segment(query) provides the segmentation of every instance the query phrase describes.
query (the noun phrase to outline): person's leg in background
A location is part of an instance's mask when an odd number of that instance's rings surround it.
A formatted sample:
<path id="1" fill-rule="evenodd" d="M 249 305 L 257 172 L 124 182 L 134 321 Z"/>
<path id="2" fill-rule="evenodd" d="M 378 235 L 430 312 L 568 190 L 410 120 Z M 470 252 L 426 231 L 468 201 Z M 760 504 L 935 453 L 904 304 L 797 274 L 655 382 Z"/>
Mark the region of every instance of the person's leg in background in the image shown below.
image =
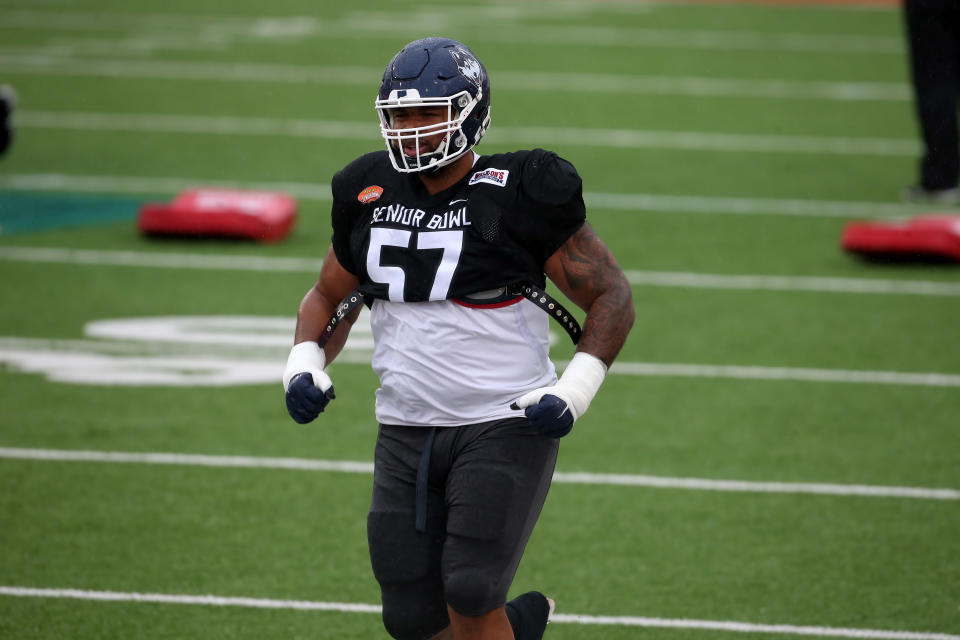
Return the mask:
<path id="1" fill-rule="evenodd" d="M 924 148 L 920 168 L 920 180 L 905 193 L 909 199 L 943 202 L 955 202 L 958 198 L 957 188 L 960 171 L 960 146 L 958 142 L 958 88 L 960 84 L 960 44 L 958 40 L 958 22 L 960 10 L 955 0 L 905 0 L 904 11 L 909 49 L 910 67 L 914 91 L 916 113 Z"/>
<path id="2" fill-rule="evenodd" d="M 13 88 L 8 85 L 0 85 L 0 156 L 6 151 L 12 141 L 14 132 L 12 114 L 17 102 L 17 95 Z"/>

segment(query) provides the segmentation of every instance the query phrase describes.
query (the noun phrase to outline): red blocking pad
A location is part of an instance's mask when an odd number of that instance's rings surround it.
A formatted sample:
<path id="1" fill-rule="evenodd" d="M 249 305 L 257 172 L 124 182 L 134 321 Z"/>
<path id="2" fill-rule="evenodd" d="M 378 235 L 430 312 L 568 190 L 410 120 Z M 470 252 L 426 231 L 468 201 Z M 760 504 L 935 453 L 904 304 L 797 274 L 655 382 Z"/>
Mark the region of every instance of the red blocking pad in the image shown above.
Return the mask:
<path id="1" fill-rule="evenodd" d="M 867 255 L 908 256 L 912 255 L 951 259 L 960 262 L 960 215 L 923 215 L 906 221 L 888 222 L 858 222 L 847 224 L 843 231 L 842 246 L 846 251 Z"/>
<path id="2" fill-rule="evenodd" d="M 286 237 L 294 225 L 297 207 L 296 200 L 287 194 L 276 192 L 198 188 L 181 192 L 169 204 L 157 203 L 147 203 L 140 207 L 138 218 L 138 229 L 145 234 L 244 237 L 263 242 L 276 242 Z"/>

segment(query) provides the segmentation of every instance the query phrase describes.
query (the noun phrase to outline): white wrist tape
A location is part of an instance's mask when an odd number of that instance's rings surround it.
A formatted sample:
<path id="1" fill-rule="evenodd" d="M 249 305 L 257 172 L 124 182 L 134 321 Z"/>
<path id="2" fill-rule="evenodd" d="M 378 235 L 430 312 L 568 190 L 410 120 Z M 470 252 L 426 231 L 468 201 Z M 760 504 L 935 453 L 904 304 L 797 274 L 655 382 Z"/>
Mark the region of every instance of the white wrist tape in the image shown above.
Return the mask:
<path id="1" fill-rule="evenodd" d="M 283 377 L 283 383 L 284 391 L 288 390 L 292 378 L 301 373 L 310 373 L 316 387 L 325 391 L 333 384 L 323 370 L 326 364 L 324 352 L 315 341 L 306 341 L 294 345 L 289 354 Z"/>
<path id="2" fill-rule="evenodd" d="M 594 356 L 584 352 L 577 352 L 567 366 L 556 385 L 533 390 L 520 397 L 516 402 L 517 407 L 524 408 L 538 404 L 543 396 L 548 394 L 556 396 L 566 402 L 569 410 L 575 420 L 584 414 L 592 401 L 604 379 L 607 371 L 606 365 L 599 359 Z"/>
<path id="3" fill-rule="evenodd" d="M 557 384 L 565 393 L 563 399 L 567 401 L 575 420 L 584 414 L 598 391 L 606 375 L 607 367 L 601 360 L 594 356 L 585 352 L 577 352 L 565 369 Z"/>

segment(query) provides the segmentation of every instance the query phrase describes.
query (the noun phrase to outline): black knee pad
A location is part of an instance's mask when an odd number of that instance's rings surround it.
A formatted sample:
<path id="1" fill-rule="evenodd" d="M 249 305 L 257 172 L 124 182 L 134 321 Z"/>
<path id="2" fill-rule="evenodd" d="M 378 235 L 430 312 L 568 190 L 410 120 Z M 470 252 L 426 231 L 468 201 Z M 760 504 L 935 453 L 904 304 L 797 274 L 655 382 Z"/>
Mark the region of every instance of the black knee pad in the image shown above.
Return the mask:
<path id="1" fill-rule="evenodd" d="M 382 619 L 387 632 L 397 640 L 426 640 L 450 625 L 444 600 L 440 568 L 443 539 L 437 533 L 418 533 L 414 527 L 414 515 L 410 512 L 371 512 L 368 516 L 368 541 L 373 572 L 381 587 Z"/>
<path id="2" fill-rule="evenodd" d="M 381 584 L 382 604 L 382 620 L 385 628 L 394 640 L 428 640 L 450 625 L 449 619 L 441 590 L 435 581 L 425 581 L 391 584 Z"/>
<path id="3" fill-rule="evenodd" d="M 492 576 L 489 572 L 480 568 L 466 567 L 454 570 L 444 576 L 444 595 L 449 606 L 458 613 L 465 616 L 479 616 L 487 613 L 504 604 L 503 590 L 499 582 L 498 576 Z"/>

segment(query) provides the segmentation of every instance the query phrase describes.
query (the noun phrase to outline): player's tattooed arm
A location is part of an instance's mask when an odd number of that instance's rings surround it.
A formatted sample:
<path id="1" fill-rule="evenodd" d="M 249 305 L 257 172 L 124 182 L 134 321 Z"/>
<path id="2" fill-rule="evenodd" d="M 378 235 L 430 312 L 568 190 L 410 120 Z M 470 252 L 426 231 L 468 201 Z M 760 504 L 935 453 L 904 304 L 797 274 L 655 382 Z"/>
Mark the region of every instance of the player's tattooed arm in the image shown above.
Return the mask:
<path id="1" fill-rule="evenodd" d="M 634 321 L 634 309 L 631 290 L 626 278 L 611 252 L 589 225 L 585 224 L 561 246 L 548 260 L 545 266 L 545 273 L 569 299 L 587 312 L 582 335 L 578 344 L 578 351 L 584 351 L 599 358 L 609 367 L 622 347 Z"/>

